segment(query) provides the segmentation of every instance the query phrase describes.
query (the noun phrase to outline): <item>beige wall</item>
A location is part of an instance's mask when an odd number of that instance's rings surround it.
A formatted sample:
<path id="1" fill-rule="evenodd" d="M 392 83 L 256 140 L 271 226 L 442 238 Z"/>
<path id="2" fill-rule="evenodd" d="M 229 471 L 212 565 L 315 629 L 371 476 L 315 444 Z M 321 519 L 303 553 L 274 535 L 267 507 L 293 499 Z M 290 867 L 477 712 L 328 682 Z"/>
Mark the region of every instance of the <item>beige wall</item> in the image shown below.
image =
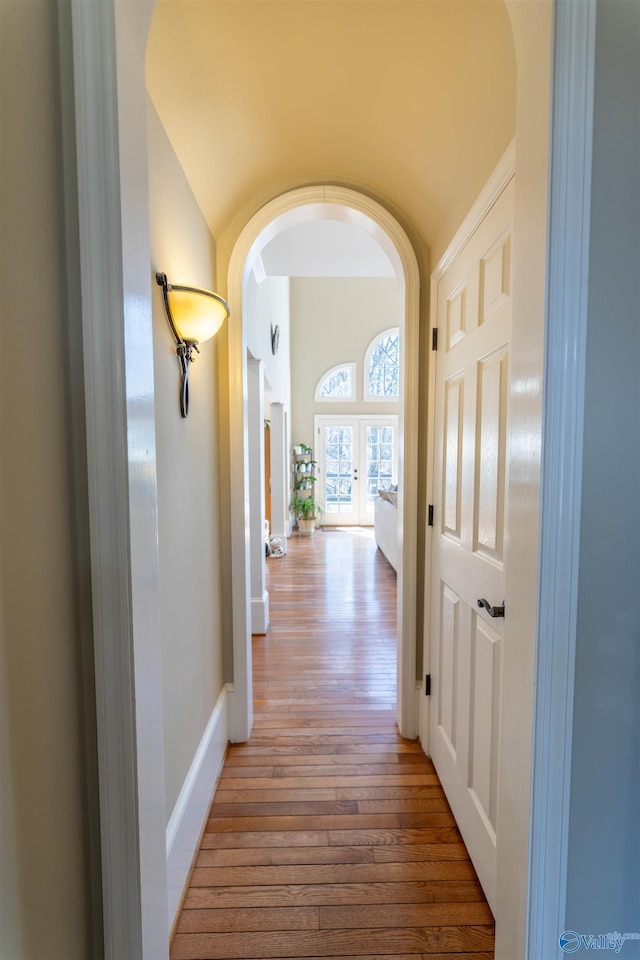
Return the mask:
<path id="1" fill-rule="evenodd" d="M 356 414 L 394 414 L 398 412 L 398 403 L 363 401 L 363 368 L 365 352 L 376 334 L 401 323 L 403 316 L 403 299 L 395 279 L 379 278 L 292 278 L 291 283 L 291 359 L 292 381 L 292 439 L 294 443 L 305 442 L 313 447 L 313 419 L 315 414 L 330 416 L 341 413 Z M 314 402 L 314 394 L 319 380 L 333 365 L 355 362 L 357 366 L 357 401 L 343 404 Z"/>
<path id="2" fill-rule="evenodd" d="M 154 370 L 156 397 L 156 424 L 162 653 L 166 804 L 169 819 L 223 684 L 220 582 L 220 555 L 218 458 L 217 347 L 216 339 L 203 344 L 190 369 L 190 406 L 188 420 L 181 419 L 178 403 L 178 365 L 174 342 L 164 312 L 160 287 L 154 289 Z M 152 268 L 166 273 L 171 282 L 215 289 L 215 243 L 208 230 L 154 108 L 148 105 L 150 217 Z"/>
<path id="3" fill-rule="evenodd" d="M 90 913 L 83 804 L 82 726 L 79 705 L 79 640 L 70 436 L 68 414 L 64 264 L 57 62 L 57 11 L 55 3 L 34 1 L 0 3 L 0 79 L 2 122 L 0 165 L 0 258 L 3 331 L 0 384 L 0 836 L 0 958 L 85 959 L 92 955 L 88 930 Z"/>

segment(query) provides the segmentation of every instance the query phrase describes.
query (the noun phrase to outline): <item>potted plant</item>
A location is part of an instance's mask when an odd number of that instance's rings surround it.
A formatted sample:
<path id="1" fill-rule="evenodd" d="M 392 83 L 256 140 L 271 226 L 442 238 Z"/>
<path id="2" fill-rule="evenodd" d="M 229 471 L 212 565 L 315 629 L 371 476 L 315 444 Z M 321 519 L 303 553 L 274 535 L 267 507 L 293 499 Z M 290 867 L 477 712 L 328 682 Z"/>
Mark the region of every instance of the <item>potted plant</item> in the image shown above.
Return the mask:
<path id="1" fill-rule="evenodd" d="M 304 536 L 309 536 L 314 533 L 315 523 L 319 517 L 321 510 L 313 493 L 306 496 L 302 496 L 295 492 L 291 502 L 291 508 L 294 514 L 300 534 Z"/>
<path id="2" fill-rule="evenodd" d="M 316 481 L 316 478 L 312 476 L 307 476 L 307 477 L 300 479 L 295 482 L 294 489 L 295 491 L 304 490 L 309 490 L 313 489 L 313 485 Z"/>

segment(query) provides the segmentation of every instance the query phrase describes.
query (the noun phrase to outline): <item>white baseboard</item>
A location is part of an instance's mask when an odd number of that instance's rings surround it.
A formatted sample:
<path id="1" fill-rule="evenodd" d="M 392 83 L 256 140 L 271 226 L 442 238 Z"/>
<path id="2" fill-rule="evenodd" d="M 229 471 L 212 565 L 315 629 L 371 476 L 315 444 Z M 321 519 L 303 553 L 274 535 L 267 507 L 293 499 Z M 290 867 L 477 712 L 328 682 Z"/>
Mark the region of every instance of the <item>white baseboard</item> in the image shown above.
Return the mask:
<path id="1" fill-rule="evenodd" d="M 220 773 L 229 739 L 228 700 L 228 686 L 225 686 L 219 696 L 195 755 L 166 829 L 168 915 L 170 928 L 175 920 L 213 794 Z"/>
<path id="2" fill-rule="evenodd" d="M 262 598 L 251 598 L 251 628 L 252 634 L 262 635 L 267 633 L 269 625 L 269 592 L 265 591 Z"/>

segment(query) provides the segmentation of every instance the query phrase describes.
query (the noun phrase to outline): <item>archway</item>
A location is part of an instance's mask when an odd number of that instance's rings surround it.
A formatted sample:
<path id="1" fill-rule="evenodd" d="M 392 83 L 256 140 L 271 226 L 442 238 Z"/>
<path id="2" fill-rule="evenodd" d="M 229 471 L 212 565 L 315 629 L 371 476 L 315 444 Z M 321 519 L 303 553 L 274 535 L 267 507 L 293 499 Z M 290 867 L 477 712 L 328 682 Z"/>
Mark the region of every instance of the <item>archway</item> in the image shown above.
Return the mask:
<path id="1" fill-rule="evenodd" d="M 252 678 L 249 597 L 249 541 L 247 517 L 248 490 L 247 453 L 246 347 L 243 318 L 243 284 L 255 259 L 266 244 L 283 230 L 310 219 L 334 219 L 358 225 L 380 245 L 389 258 L 404 292 L 403 402 L 400 423 L 400 449 L 404 451 L 399 464 L 399 490 L 398 635 L 398 688 L 397 719 L 400 733 L 414 739 L 418 732 L 418 705 L 416 689 L 416 655 L 417 529 L 415 520 L 418 490 L 418 414 L 419 340 L 419 270 L 415 254 L 407 235 L 392 215 L 378 202 L 350 188 L 321 185 L 301 188 L 282 195 L 261 208 L 246 225 L 236 242 L 230 259 L 228 275 L 228 295 L 235 308 L 229 323 L 229 431 L 232 438 L 242 437 L 242 442 L 232 442 L 230 448 L 230 471 L 233 478 L 230 506 L 232 529 L 245 531 L 243 537 L 233 538 L 231 542 L 233 629 L 234 689 L 231 701 L 230 731 L 232 739 L 240 741 L 248 738 L 252 723 Z"/>

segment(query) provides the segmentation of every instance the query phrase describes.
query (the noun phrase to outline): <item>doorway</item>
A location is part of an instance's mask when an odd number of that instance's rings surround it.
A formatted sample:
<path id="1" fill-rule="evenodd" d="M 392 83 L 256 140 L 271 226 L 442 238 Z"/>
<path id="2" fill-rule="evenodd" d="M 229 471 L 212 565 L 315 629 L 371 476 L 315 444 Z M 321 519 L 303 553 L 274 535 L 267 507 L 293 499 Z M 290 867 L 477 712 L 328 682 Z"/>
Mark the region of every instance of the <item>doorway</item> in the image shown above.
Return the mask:
<path id="1" fill-rule="evenodd" d="M 318 495 L 323 511 L 322 521 L 325 526 L 352 525 L 371 526 L 374 521 L 374 504 L 378 489 L 397 484 L 398 454 L 398 417 L 328 417 L 316 416 L 314 432 L 318 459 Z"/>
<path id="2" fill-rule="evenodd" d="M 413 247 L 401 227 L 386 209 L 370 198 L 346 188 L 323 186 L 292 191 L 266 205 L 248 223 L 238 238 L 230 259 L 227 292 L 236 306 L 229 323 L 230 405 L 230 436 L 238 439 L 230 445 L 230 468 L 235 480 L 231 494 L 231 523 L 234 530 L 246 530 L 245 515 L 248 486 L 247 464 L 246 355 L 246 332 L 243 306 L 247 280 L 261 252 L 269 241 L 290 227 L 312 219 L 334 220 L 358 225 L 381 246 L 391 263 L 404 303 L 401 327 L 403 333 L 400 360 L 402 383 L 402 410 L 398 422 L 398 448 L 404 451 L 398 462 L 399 555 L 397 620 L 398 624 L 398 681 L 397 722 L 402 735 L 413 740 L 418 734 L 418 687 L 416 681 L 416 609 L 418 556 L 422 546 L 417 525 L 419 438 L 418 423 L 419 399 L 419 271 Z M 251 634 L 247 582 L 247 568 L 250 546 L 247 534 L 233 538 L 231 546 L 233 622 L 234 689 L 231 695 L 230 729 L 232 741 L 247 740 L 253 723 Z"/>

